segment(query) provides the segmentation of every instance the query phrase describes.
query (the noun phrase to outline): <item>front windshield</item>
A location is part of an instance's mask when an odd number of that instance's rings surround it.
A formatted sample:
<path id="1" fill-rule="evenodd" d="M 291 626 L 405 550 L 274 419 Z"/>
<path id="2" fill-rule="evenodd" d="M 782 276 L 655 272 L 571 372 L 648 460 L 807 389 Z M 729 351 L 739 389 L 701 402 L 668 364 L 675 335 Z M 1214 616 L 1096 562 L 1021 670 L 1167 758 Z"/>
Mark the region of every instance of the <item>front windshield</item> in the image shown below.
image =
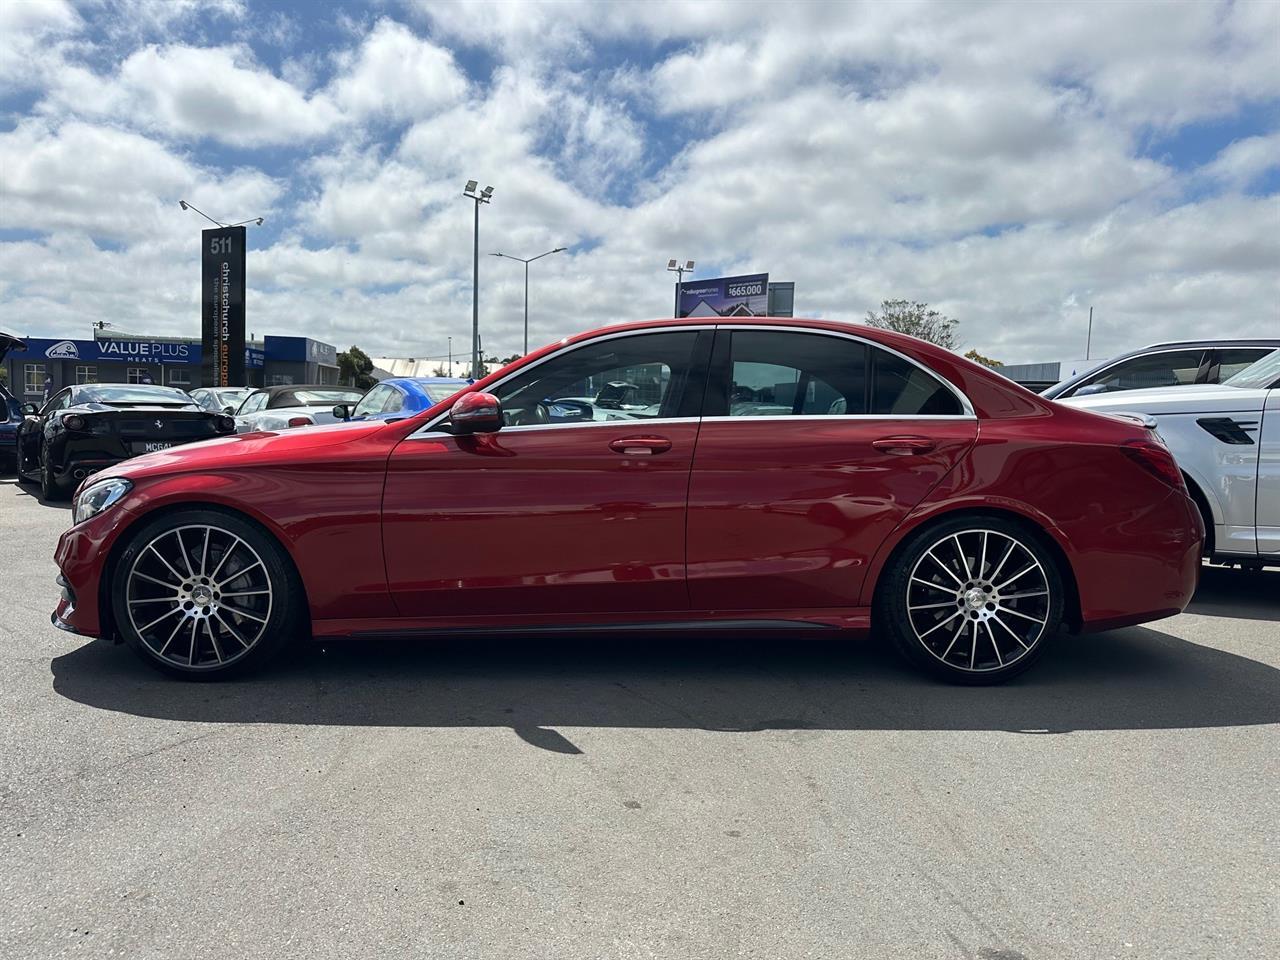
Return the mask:
<path id="1" fill-rule="evenodd" d="M 1277 385 L 1280 380 L 1280 348 L 1266 355 L 1223 382 L 1227 386 L 1250 389 L 1266 389 Z"/>

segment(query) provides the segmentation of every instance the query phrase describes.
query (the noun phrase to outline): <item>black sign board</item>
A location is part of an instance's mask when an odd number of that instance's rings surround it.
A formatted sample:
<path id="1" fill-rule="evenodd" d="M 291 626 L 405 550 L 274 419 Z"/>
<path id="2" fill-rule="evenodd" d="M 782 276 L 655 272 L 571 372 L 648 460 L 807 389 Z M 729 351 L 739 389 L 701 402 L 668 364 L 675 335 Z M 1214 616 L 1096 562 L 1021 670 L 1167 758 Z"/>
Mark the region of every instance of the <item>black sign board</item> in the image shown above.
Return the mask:
<path id="1" fill-rule="evenodd" d="M 202 230 L 202 385 L 207 386 L 242 386 L 246 384 L 245 351 L 246 228 L 241 226 Z"/>

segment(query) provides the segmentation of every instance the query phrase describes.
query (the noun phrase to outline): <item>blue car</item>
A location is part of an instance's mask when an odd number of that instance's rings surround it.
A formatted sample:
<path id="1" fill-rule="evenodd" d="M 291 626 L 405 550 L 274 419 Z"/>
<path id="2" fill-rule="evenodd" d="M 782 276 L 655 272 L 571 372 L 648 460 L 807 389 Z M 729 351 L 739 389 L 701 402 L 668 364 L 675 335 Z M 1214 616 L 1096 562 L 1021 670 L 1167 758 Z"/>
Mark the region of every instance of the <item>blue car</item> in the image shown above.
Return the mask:
<path id="1" fill-rule="evenodd" d="M 405 418 L 430 407 L 446 399 L 474 382 L 466 379 L 420 377 L 388 378 L 373 386 L 352 410 L 349 420 L 388 420 Z"/>
<path id="2" fill-rule="evenodd" d="M 18 427 L 24 419 L 19 401 L 9 391 L 4 384 L 0 382 L 0 472 L 16 466 L 16 436 Z M 20 350 L 25 349 L 25 344 L 16 338 L 0 332 L 0 363 L 4 360 L 6 354 L 12 349 Z"/>

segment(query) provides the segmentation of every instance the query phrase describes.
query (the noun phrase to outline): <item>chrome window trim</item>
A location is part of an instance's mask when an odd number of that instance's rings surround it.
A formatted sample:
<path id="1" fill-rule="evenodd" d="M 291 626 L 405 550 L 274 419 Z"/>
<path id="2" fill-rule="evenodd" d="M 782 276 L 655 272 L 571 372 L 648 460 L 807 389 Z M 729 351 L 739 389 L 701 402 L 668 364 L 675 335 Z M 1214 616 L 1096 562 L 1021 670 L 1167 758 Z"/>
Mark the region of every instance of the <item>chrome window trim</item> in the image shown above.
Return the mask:
<path id="1" fill-rule="evenodd" d="M 633 421 L 638 424 L 702 421 L 837 420 L 977 420 L 977 414 L 967 396 L 947 379 L 920 362 L 878 341 L 852 333 L 814 327 L 768 324 L 735 324 L 731 322 L 649 328 L 621 331 L 569 344 L 491 384 L 485 392 L 491 392 L 518 376 L 570 351 L 612 339 L 669 332 L 717 330 L 744 331 L 764 331 L 814 334 L 849 339 L 866 346 L 883 350 L 918 368 L 948 389 L 960 403 L 963 413 L 954 415 L 906 415 L 884 414 L 802 415 L 750 417 L 746 416 L 666 418 Z M 445 410 L 404 439 L 414 439 L 456 435 L 432 429 L 448 418 L 449 411 Z M 578 424 L 534 424 L 510 427 L 504 426 L 501 431 L 539 429 L 560 429 L 572 427 L 617 425 L 626 421 L 595 421 Z"/>

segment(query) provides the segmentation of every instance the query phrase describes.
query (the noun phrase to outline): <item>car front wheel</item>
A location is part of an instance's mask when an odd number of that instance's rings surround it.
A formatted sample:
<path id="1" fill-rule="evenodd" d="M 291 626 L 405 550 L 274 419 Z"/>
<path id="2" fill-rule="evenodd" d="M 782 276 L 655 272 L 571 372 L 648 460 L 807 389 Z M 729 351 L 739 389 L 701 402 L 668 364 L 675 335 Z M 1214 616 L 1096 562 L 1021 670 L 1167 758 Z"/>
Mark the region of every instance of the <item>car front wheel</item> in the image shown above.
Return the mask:
<path id="1" fill-rule="evenodd" d="M 236 515 L 213 510 L 193 509 L 166 514 L 143 525 L 131 539 L 115 566 L 112 581 L 112 606 L 116 624 L 126 642 L 149 664 L 167 674 L 187 679 L 219 679 L 261 667 L 301 630 L 303 589 L 286 553 L 276 540 L 254 524 Z"/>
<path id="2" fill-rule="evenodd" d="M 1002 682 L 1026 670 L 1039 658 L 1062 622 L 1064 589 L 1055 559 L 1036 533 L 1014 521 L 991 517 L 972 517 L 949 520 L 920 532 L 899 552 L 877 595 L 877 617 L 899 651 L 911 662 L 953 683 L 989 684 Z"/>

